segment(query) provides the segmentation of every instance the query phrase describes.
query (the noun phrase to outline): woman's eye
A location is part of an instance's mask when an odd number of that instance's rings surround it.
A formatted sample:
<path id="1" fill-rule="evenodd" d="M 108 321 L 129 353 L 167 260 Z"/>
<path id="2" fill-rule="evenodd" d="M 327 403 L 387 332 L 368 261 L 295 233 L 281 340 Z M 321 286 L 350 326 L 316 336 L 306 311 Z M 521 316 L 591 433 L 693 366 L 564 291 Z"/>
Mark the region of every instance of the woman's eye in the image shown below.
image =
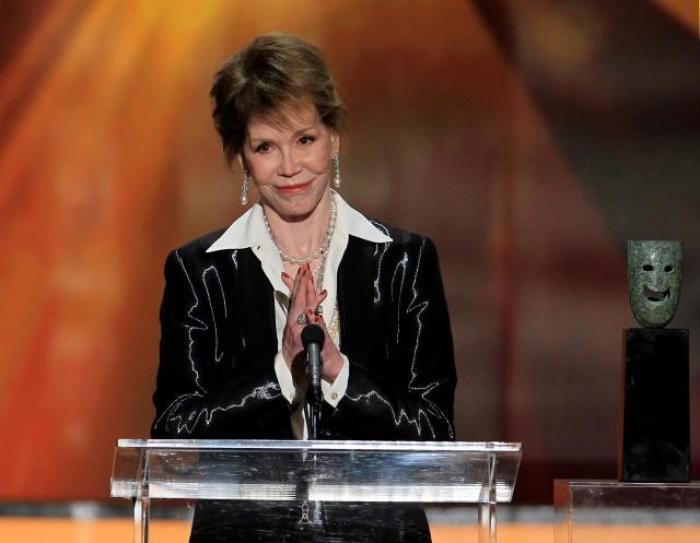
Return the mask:
<path id="1" fill-rule="evenodd" d="M 316 138 L 312 136 L 308 135 L 305 135 L 301 137 L 299 141 L 304 145 L 307 145 L 314 142 Z"/>
<path id="2" fill-rule="evenodd" d="M 267 142 L 264 142 L 260 144 L 255 148 L 255 152 L 261 152 L 263 153 L 268 151 L 271 149 L 271 145 Z"/>

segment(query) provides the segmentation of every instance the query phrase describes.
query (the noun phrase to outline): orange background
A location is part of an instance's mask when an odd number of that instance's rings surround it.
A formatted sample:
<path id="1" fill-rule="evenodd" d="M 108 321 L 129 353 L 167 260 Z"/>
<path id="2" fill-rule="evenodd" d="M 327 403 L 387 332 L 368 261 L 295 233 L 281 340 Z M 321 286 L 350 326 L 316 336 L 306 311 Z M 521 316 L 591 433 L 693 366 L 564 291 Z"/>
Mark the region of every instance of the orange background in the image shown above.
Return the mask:
<path id="1" fill-rule="evenodd" d="M 452 319 L 460 381 L 456 400 L 458 439 L 523 441 L 525 453 L 518 500 L 548 502 L 553 477 L 614 476 L 618 407 L 620 328 L 634 325 L 626 296 L 625 239 L 684 239 L 686 246 L 684 290 L 674 326 L 691 328 L 693 359 L 699 320 L 700 174 L 700 57 L 697 4 L 694 0 L 616 1 L 419 0 L 414 2 L 363 0 L 325 2 L 269 0 L 265 4 L 225 0 L 154 2 L 103 0 L 38 1 L 0 3 L 0 495 L 5 500 L 102 498 L 107 495 L 114 442 L 117 437 L 146 437 L 153 412 L 150 402 L 156 368 L 162 263 L 168 250 L 204 232 L 227 225 L 243 211 L 237 201 L 240 172 L 227 169 L 211 122 L 208 91 L 213 73 L 224 59 L 259 33 L 283 29 L 315 42 L 326 52 L 350 111 L 348 129 L 342 140 L 344 197 L 367 214 L 433 237 L 439 247 Z M 691 359 L 694 421 L 698 414 L 697 364 Z"/>

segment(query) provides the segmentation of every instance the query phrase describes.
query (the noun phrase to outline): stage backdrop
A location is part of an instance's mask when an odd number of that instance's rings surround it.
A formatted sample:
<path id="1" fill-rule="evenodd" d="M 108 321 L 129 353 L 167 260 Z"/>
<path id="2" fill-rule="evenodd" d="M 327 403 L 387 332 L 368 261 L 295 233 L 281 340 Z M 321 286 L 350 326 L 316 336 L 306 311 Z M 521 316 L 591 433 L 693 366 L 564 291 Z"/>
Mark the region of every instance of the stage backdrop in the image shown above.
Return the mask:
<path id="1" fill-rule="evenodd" d="M 698 427 L 697 339 L 700 334 L 700 110 L 700 55 L 696 1 L 576 0 L 564 3 L 552 0 L 431 0 L 400 2 L 391 0 L 146 2 L 117 0 L 0 2 L 0 500 L 103 498 L 107 495 L 113 448 L 117 437 L 147 437 L 153 410 L 150 401 L 157 364 L 158 318 L 164 258 L 169 250 L 205 232 L 228 225 L 244 210 L 237 202 L 241 173 L 226 166 L 210 118 L 209 85 L 221 61 L 261 32 L 279 30 L 295 33 L 318 44 L 327 53 L 350 111 L 348 131 L 342 136 L 343 196 L 366 214 L 433 237 L 439 249 L 455 339 L 459 382 L 456 399 L 457 439 L 523 441 L 525 453 L 518 501 L 548 502 L 552 477 L 614 476 L 618 418 L 620 329 L 633 325 L 626 294 L 625 239 L 633 238 L 683 239 L 687 252 L 684 288 L 675 326 L 691 328 L 694 426 Z M 693 433 L 693 454 L 698 458 L 698 432 Z"/>

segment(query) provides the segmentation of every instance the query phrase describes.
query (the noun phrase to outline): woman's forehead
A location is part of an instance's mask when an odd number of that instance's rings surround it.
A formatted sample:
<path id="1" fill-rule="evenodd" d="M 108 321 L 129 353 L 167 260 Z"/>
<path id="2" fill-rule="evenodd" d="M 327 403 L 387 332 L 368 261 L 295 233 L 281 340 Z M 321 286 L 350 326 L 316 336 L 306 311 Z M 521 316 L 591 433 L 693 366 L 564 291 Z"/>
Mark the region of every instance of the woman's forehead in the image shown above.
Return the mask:
<path id="1" fill-rule="evenodd" d="M 293 133 L 310 128 L 318 128 L 322 123 L 314 105 L 308 101 L 304 101 L 285 105 L 260 115 L 255 115 L 250 118 L 247 128 L 248 137 L 252 139 L 260 136 L 264 134 L 276 134 Z"/>

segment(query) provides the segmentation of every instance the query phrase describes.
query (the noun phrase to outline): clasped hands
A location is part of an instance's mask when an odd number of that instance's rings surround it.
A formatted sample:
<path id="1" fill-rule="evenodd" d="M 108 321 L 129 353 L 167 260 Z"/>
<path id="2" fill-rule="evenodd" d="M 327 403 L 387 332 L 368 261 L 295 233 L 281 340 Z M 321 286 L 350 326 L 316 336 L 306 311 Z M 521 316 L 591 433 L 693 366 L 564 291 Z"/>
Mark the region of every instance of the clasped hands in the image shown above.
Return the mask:
<path id="1" fill-rule="evenodd" d="M 306 389 L 306 371 L 303 345 L 301 339 L 301 333 L 305 325 L 298 322 L 300 316 L 305 314 L 307 323 L 317 324 L 324 331 L 325 339 L 321 354 L 322 362 L 322 378 L 328 382 L 333 383 L 341 370 L 343 362 L 339 351 L 327 330 L 325 321 L 321 315 L 316 315 L 316 308 L 327 298 L 327 291 L 316 292 L 312 273 L 309 264 L 303 264 L 298 269 L 295 278 L 286 273 L 282 273 L 282 280 L 290 291 L 291 301 L 282 339 L 282 353 L 285 361 L 290 370 L 295 381 Z"/>

